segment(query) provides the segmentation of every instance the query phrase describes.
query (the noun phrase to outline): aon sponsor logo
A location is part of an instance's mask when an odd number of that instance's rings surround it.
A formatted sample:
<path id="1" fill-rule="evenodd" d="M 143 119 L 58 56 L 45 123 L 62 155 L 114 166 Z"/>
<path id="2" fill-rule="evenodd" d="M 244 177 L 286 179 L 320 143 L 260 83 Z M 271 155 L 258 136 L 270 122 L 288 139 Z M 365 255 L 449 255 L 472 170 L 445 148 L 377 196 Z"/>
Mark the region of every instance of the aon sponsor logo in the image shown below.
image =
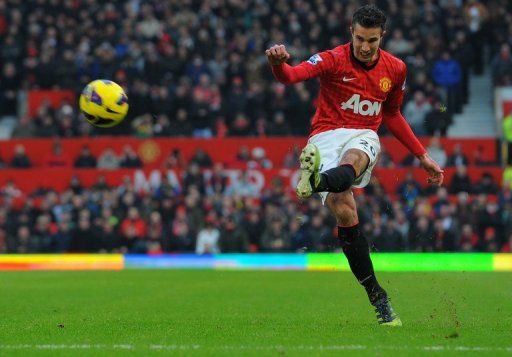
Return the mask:
<path id="1" fill-rule="evenodd" d="M 381 110 L 382 103 L 377 101 L 373 102 L 366 100 L 359 100 L 361 99 L 359 94 L 353 94 L 351 98 L 347 101 L 341 104 L 341 108 L 344 110 L 351 109 L 355 114 L 359 114 L 365 116 L 374 116 L 379 114 Z"/>

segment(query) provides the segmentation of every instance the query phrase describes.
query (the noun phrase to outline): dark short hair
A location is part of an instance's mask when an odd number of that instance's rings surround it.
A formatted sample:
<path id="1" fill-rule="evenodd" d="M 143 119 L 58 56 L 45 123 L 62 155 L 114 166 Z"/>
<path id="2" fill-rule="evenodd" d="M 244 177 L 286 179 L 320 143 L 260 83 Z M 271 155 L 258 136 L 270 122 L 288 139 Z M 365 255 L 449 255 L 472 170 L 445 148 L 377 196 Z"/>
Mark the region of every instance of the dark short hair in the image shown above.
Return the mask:
<path id="1" fill-rule="evenodd" d="M 356 10 L 353 15 L 352 22 L 352 26 L 355 26 L 355 24 L 358 24 L 365 28 L 373 28 L 380 27 L 384 32 L 387 18 L 384 12 L 374 5 L 364 5 Z"/>

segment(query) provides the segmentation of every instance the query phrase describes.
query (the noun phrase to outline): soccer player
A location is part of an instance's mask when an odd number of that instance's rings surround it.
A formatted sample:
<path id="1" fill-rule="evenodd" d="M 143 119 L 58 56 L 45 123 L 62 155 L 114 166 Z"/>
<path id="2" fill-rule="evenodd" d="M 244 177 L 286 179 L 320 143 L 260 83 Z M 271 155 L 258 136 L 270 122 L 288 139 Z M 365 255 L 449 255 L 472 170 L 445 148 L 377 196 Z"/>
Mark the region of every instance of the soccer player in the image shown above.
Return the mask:
<path id="1" fill-rule="evenodd" d="M 384 325 L 401 326 L 401 320 L 391 307 L 388 295 L 377 281 L 370 256 L 368 243 L 360 228 L 352 187 L 365 187 L 368 183 L 380 150 L 379 139 L 376 132 L 382 121 L 391 133 L 417 157 L 428 174 L 428 183 L 439 185 L 443 182 L 443 170 L 427 153 L 400 112 L 406 80 L 406 65 L 399 59 L 379 48 L 385 32 L 386 15 L 374 5 L 364 5 L 354 12 L 350 29 L 352 37 L 351 42 L 326 51 L 315 54 L 305 61 L 293 67 L 285 63 L 291 57 L 284 45 L 275 45 L 266 50 L 266 56 L 276 79 L 285 84 L 291 84 L 317 77 L 321 80 L 317 109 L 311 124 L 311 131 L 307 145 L 303 148 L 300 158 L 301 175 L 296 190 L 298 197 L 302 199 L 310 197 L 315 192 L 320 193 L 322 200 L 336 217 L 340 243 L 354 275 L 367 292 L 370 302 L 375 308 L 378 322 Z"/>

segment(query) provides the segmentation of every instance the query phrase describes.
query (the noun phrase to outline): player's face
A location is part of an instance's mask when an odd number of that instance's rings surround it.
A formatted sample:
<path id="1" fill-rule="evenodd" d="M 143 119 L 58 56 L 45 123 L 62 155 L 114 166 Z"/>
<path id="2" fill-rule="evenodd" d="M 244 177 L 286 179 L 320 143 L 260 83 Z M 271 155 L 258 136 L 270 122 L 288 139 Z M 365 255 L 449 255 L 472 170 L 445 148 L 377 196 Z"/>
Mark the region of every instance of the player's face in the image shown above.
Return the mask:
<path id="1" fill-rule="evenodd" d="M 370 62 L 377 59 L 377 51 L 380 45 L 383 36 L 385 32 L 379 27 L 373 28 L 366 28 L 357 23 L 352 27 L 351 26 L 353 49 L 354 47 L 354 55 L 359 61 L 366 62 Z"/>

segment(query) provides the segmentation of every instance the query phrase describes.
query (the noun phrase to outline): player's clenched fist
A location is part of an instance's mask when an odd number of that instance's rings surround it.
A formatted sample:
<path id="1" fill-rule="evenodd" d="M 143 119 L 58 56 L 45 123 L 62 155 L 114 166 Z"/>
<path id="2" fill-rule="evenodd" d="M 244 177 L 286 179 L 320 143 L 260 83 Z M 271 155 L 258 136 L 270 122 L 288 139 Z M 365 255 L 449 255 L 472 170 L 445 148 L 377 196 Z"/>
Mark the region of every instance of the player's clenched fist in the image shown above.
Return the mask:
<path id="1" fill-rule="evenodd" d="M 284 63 L 290 58 L 290 54 L 286 51 L 286 49 L 284 45 L 274 45 L 265 51 L 268 61 L 271 65 L 278 65 Z"/>

